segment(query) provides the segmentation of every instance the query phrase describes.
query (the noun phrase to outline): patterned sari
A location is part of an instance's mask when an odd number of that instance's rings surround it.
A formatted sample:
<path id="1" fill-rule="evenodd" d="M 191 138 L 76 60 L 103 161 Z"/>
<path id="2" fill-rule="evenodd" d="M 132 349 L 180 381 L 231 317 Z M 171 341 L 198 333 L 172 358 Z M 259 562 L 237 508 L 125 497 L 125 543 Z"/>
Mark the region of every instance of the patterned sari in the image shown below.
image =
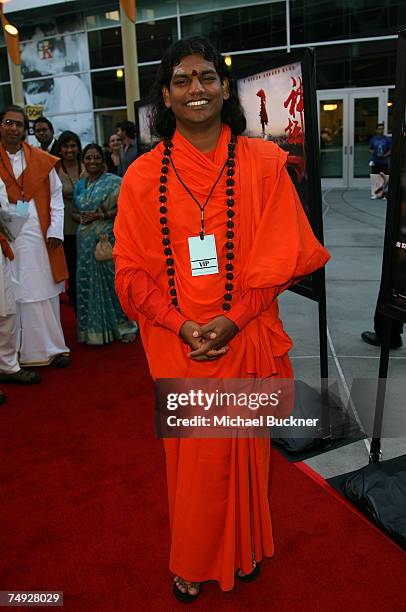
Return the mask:
<path id="1" fill-rule="evenodd" d="M 117 340 L 123 340 L 128 334 L 134 334 L 137 330 L 137 324 L 128 320 L 121 307 L 115 291 L 114 277 L 115 276 L 114 260 L 100 261 L 95 260 L 95 249 L 101 234 L 106 234 L 111 244 L 114 244 L 113 226 L 114 218 L 102 220 L 97 220 L 87 225 L 79 223 L 77 231 L 77 315 L 78 341 L 93 345 L 101 345 Z M 113 214 L 117 207 L 117 203 L 121 182 L 121 178 L 109 173 L 103 173 L 97 180 L 88 185 L 86 179 L 82 178 L 76 184 L 73 197 L 73 211 L 81 213 L 95 211 Z"/>

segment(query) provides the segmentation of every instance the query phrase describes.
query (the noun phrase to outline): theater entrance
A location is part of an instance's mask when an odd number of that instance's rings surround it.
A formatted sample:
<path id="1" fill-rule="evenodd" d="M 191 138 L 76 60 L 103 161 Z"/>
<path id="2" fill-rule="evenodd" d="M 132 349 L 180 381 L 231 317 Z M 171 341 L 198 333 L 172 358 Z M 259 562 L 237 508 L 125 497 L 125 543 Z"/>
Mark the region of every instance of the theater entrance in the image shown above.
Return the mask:
<path id="1" fill-rule="evenodd" d="M 387 88 L 365 88 L 350 90 L 327 90 L 318 92 L 318 110 L 320 145 L 320 168 L 323 188 L 364 188 L 369 186 L 370 166 L 369 141 L 374 134 L 377 122 L 384 122 L 386 134 L 390 131 L 390 122 L 393 105 L 393 89 Z"/>

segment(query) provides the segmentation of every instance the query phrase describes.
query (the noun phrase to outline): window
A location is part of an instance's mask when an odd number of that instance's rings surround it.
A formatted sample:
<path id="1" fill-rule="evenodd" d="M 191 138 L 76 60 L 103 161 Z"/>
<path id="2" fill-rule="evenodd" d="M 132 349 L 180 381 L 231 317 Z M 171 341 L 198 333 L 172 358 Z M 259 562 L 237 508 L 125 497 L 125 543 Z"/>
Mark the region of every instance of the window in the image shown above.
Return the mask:
<path id="1" fill-rule="evenodd" d="M 24 21 L 20 23 L 19 20 L 14 23 L 19 29 L 20 37 L 20 41 L 37 40 L 42 37 L 44 38 L 52 36 L 70 33 L 84 30 L 83 18 L 80 13 L 64 15 L 60 15 L 55 17 L 44 17 L 40 18 L 34 16 L 34 12 L 29 12 L 28 15 L 24 11 Z"/>
<path id="2" fill-rule="evenodd" d="M 11 105 L 12 103 L 11 85 L 6 84 L 8 85 L 0 85 L 0 108 L 4 109 L 7 106 Z"/>
<path id="3" fill-rule="evenodd" d="M 143 66 L 139 67 L 140 92 L 141 101 L 149 97 L 153 83 L 154 83 L 155 77 L 157 71 L 158 65 L 152 65 L 148 66 Z"/>
<path id="4" fill-rule="evenodd" d="M 44 76 L 81 72 L 89 70 L 88 52 L 86 34 L 84 33 L 68 34 L 64 36 L 34 38 L 34 39 L 21 44 L 21 67 L 23 78 L 37 78 Z"/>
<path id="5" fill-rule="evenodd" d="M 23 85 L 26 104 L 43 106 L 43 113 L 47 115 L 54 114 L 67 114 L 88 111 L 92 109 L 91 97 L 89 91 L 89 80 L 88 73 L 79 75 L 67 74 L 36 79 L 31 79 L 23 82 Z"/>
<path id="6" fill-rule="evenodd" d="M 180 10 L 181 14 L 197 12 L 202 12 L 210 10 L 218 10 L 220 3 L 223 10 L 227 9 L 229 6 L 234 8 L 239 6 L 256 5 L 261 4 L 256 0 L 222 0 L 221 3 L 216 0 L 201 0 L 197 3 L 196 0 L 180 0 Z M 270 0 L 266 2 L 262 0 L 262 4 L 269 4 L 273 2 L 277 2 L 279 0 Z"/>
<path id="7" fill-rule="evenodd" d="M 177 40 L 177 24 L 176 19 L 152 21 L 141 23 L 136 25 L 138 60 L 140 62 L 144 62 L 160 60 L 164 52 L 173 42 Z"/>
<path id="8" fill-rule="evenodd" d="M 122 75 L 117 77 L 116 70 L 107 70 L 105 71 L 99 71 L 91 73 L 92 86 L 93 92 L 93 102 L 95 108 L 107 108 L 117 106 L 122 106 L 126 104 L 125 93 L 124 70 L 121 71 Z"/>
<path id="9" fill-rule="evenodd" d="M 377 41 L 316 47 L 317 77 L 317 89 L 327 89 L 345 87 L 359 87 L 389 85 L 395 84 L 396 55 L 396 40 Z"/>
<path id="10" fill-rule="evenodd" d="M 97 112 L 95 114 L 96 131 L 97 137 L 97 142 L 102 143 L 107 142 L 110 136 L 115 132 L 117 123 L 127 119 L 127 114 L 126 109 L 118 109 L 116 110 L 108 110 Z"/>
<path id="11" fill-rule="evenodd" d="M 97 9 L 92 11 L 92 13 L 85 15 L 85 21 L 87 29 L 89 30 L 111 26 L 115 26 L 120 25 L 120 13 L 118 8 L 111 9 L 105 8 L 107 9 L 97 11 Z"/>
<path id="12" fill-rule="evenodd" d="M 176 16 L 176 0 L 163 0 L 159 1 L 153 0 L 137 0 L 136 5 L 137 22 L 144 21 L 151 21 L 160 18 Z M 88 30 L 118 25 L 120 24 L 120 15 L 119 4 L 117 0 L 113 9 L 113 3 L 104 2 L 105 6 L 102 8 L 96 8 L 88 12 L 85 18 Z"/>
<path id="13" fill-rule="evenodd" d="M 123 63 L 122 43 L 121 34 L 121 28 L 109 28 L 104 30 L 93 31 L 88 33 L 88 38 L 90 61 L 91 68 L 100 68 L 110 66 L 122 65 Z"/>
<path id="14" fill-rule="evenodd" d="M 158 2 L 155 0 L 137 0 L 136 6 L 137 8 L 137 21 L 146 20 L 152 20 L 156 18 L 164 17 L 175 16 L 177 12 L 176 7 L 176 0 L 166 0 Z"/>
<path id="15" fill-rule="evenodd" d="M 406 22 L 406 3 L 402 0 L 357 0 L 356 2 L 349 0 L 296 0 L 290 4 L 291 20 L 292 44 L 298 44 L 312 42 L 383 35 L 396 34 L 401 24 Z"/>
<path id="16" fill-rule="evenodd" d="M 208 37 L 215 46 L 222 51 L 234 51 L 247 49 L 281 46 L 286 44 L 286 20 L 285 3 L 278 2 L 269 4 L 188 16 L 182 18 L 182 36 L 202 35 Z"/>
<path id="17" fill-rule="evenodd" d="M 283 51 L 266 51 L 268 52 L 256 53 L 251 53 L 235 55 L 231 56 L 231 64 L 230 69 L 232 74 L 236 79 L 242 77 L 248 76 L 269 69 L 270 64 L 275 57 L 285 52 Z"/>
<path id="18" fill-rule="evenodd" d="M 7 52 L 7 48 L 5 47 L 0 47 L 0 80 L 1 82 L 8 81 L 10 80 L 8 63 Z"/>
<path id="19" fill-rule="evenodd" d="M 395 89 L 393 88 L 389 88 L 388 91 L 388 100 L 387 104 L 388 114 L 388 124 L 385 128 L 385 130 L 388 134 L 392 134 L 394 128 L 395 108 L 394 104 L 395 100 Z"/>

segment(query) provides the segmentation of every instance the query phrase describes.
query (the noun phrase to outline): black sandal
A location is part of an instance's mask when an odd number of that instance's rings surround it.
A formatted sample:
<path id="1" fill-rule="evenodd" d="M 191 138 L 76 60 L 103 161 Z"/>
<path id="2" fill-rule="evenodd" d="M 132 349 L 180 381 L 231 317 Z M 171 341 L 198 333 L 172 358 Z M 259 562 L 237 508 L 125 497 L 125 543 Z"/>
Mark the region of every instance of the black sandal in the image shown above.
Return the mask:
<path id="1" fill-rule="evenodd" d="M 57 368 L 62 368 L 69 367 L 71 362 L 70 355 L 63 354 L 59 354 L 54 357 L 50 365 Z"/>
<path id="2" fill-rule="evenodd" d="M 200 593 L 200 583 L 196 582 L 189 582 L 184 580 L 178 576 L 177 578 L 182 582 L 183 582 L 186 588 L 189 586 L 198 590 L 197 595 L 191 595 L 188 590 L 184 593 L 178 588 L 177 584 L 176 579 L 174 579 L 173 586 L 173 593 L 178 600 L 184 603 L 191 603 L 196 600 Z"/>
<path id="3" fill-rule="evenodd" d="M 21 369 L 17 372 L 8 374 L 4 373 L 0 374 L 0 383 L 10 383 L 26 385 L 36 384 L 41 382 L 41 377 L 39 373 L 24 369 Z"/>
<path id="4" fill-rule="evenodd" d="M 259 576 L 260 572 L 260 567 L 257 563 L 252 571 L 252 572 L 243 576 L 239 575 L 238 572 L 235 575 L 238 579 L 244 582 L 250 582 L 254 580 Z"/>

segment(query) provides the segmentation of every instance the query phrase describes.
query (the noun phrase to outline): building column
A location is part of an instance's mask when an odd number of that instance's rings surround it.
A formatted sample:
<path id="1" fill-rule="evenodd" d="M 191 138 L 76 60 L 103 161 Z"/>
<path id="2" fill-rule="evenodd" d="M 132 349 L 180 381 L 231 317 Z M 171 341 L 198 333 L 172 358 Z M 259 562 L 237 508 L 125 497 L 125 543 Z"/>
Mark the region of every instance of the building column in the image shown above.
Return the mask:
<path id="1" fill-rule="evenodd" d="M 20 59 L 20 50 L 18 30 L 9 23 L 3 12 L 3 6 L 0 2 L 0 12 L 3 31 L 6 42 L 9 60 L 10 79 L 12 91 L 12 99 L 14 104 L 24 107 L 24 99 Z M 16 31 L 10 34 L 10 29 Z"/>
<path id="2" fill-rule="evenodd" d="M 10 76 L 12 92 L 12 97 L 13 103 L 24 108 L 24 97 L 22 79 L 21 70 L 20 65 L 16 65 L 10 57 L 9 67 L 10 69 Z"/>
<path id="3" fill-rule="evenodd" d="M 135 0 L 120 0 L 120 7 L 121 25 L 125 83 L 127 114 L 128 119 L 135 122 L 134 102 L 140 100 L 139 82 L 137 49 L 136 40 L 136 29 L 135 25 L 136 17 L 136 11 Z"/>

